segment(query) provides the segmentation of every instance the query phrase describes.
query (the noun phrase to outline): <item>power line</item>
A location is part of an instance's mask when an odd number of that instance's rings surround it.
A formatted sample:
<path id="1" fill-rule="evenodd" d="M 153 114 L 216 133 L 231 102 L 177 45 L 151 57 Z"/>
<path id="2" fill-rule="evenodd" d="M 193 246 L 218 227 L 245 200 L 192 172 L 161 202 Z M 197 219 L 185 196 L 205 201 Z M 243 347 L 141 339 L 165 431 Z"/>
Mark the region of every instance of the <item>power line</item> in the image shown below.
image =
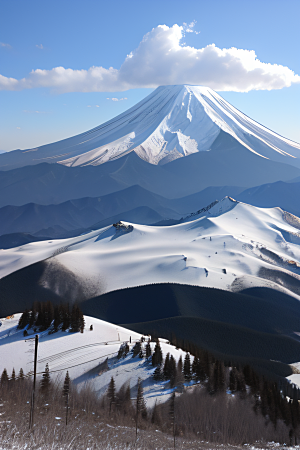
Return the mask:
<path id="1" fill-rule="evenodd" d="M 89 364 L 87 363 L 92 362 L 115 354 L 118 352 L 114 351 L 116 352 L 109 353 L 90 360 L 67 367 L 61 369 L 51 370 L 50 369 L 50 373 L 53 373 L 61 371 L 70 369 L 84 364 Z M 29 377 L 33 376 L 33 374 L 29 372 L 29 373 L 25 375 L 25 377 Z M 37 375 L 43 374 L 43 372 L 37 372 Z M 87 346 L 82 346 L 80 347 L 77 348 L 80 349 L 85 347 Z M 44 361 L 47 361 L 47 358 L 44 358 Z M 106 341 L 109 342 L 115 342 L 113 341 Z M 126 342 L 130 342 L 128 341 L 125 341 L 122 343 Z M 51 355 L 54 356 L 56 355 Z"/>
<path id="2" fill-rule="evenodd" d="M 114 352 L 112 353 L 106 354 L 88 361 L 71 366 L 63 368 L 63 369 L 50 370 L 50 373 L 53 373 L 65 370 L 82 365 L 97 360 L 116 354 L 118 352 Z M 38 372 L 37 375 L 42 374 L 44 373 L 42 372 Z M 30 375 L 28 376 L 33 376 L 31 375 Z"/>
<path id="3" fill-rule="evenodd" d="M 51 355 L 47 357 L 42 358 L 37 361 L 40 363 L 44 363 L 42 362 L 48 361 L 48 362 L 53 360 L 53 358 L 63 357 L 64 355 L 69 354 L 82 349 L 100 345 L 113 345 L 118 343 L 121 341 L 117 341 L 116 340 L 112 341 L 105 341 L 97 343 L 89 344 L 88 344 L 71 349 Z M 126 342 L 128 341 L 123 341 Z"/>

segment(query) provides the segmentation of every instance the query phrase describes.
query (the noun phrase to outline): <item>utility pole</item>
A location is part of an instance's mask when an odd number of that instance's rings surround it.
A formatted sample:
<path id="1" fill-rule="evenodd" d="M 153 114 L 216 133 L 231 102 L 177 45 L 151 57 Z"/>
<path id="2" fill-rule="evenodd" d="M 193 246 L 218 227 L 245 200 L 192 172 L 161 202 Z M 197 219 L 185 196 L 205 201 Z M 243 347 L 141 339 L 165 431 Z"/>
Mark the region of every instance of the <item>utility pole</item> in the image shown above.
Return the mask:
<path id="1" fill-rule="evenodd" d="M 34 371 L 33 388 L 31 402 L 30 416 L 29 429 L 32 429 L 33 427 L 34 411 L 35 397 L 36 377 L 37 363 L 38 343 L 38 335 L 36 335 L 35 338 L 35 344 L 34 363 Z"/>
<path id="2" fill-rule="evenodd" d="M 140 410 L 139 397 L 138 393 L 137 392 L 136 405 L 136 440 L 135 444 L 137 443 L 138 427 L 138 419 Z"/>
<path id="3" fill-rule="evenodd" d="M 175 428 L 175 392 L 174 390 L 171 397 L 170 408 L 170 414 L 173 426 L 173 438 L 174 450 L 176 446 Z"/>
<path id="4" fill-rule="evenodd" d="M 69 401 L 69 392 L 67 393 L 66 406 L 66 426 L 68 423 L 68 417 Z"/>
<path id="5" fill-rule="evenodd" d="M 136 444 L 137 442 L 138 427 L 138 407 L 137 405 L 136 412 Z"/>

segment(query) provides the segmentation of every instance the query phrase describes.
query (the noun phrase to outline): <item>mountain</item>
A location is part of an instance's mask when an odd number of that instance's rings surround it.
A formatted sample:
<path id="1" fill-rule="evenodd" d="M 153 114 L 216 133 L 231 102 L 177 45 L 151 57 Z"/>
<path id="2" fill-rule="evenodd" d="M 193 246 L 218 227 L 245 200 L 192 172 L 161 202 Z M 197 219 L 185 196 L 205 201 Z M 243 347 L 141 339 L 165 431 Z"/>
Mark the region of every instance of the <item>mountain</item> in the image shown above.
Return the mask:
<path id="1" fill-rule="evenodd" d="M 287 211 L 295 215 L 300 216 L 300 203 L 296 199 L 300 199 L 300 182 L 289 183 L 278 181 L 278 182 L 265 184 L 245 190 L 236 195 L 237 200 L 259 207 L 273 207 L 278 206 Z"/>
<path id="2" fill-rule="evenodd" d="M 69 167 L 74 166 L 98 165 L 117 159 L 134 152 L 142 159 L 152 164 L 162 164 L 194 154 L 211 150 L 221 133 L 230 136 L 246 150 L 260 157 L 290 165 L 300 167 L 300 145 L 282 137 L 254 121 L 236 109 L 210 88 L 201 86 L 181 85 L 173 86 L 161 86 L 133 107 L 109 121 L 85 133 L 54 143 L 31 149 L 9 152 L 0 156 L 0 170 L 6 170 L 27 165 L 38 164 L 42 162 L 59 163 Z"/>
<path id="3" fill-rule="evenodd" d="M 239 292 L 247 288 L 262 287 L 277 290 L 300 300 L 300 219 L 277 208 L 258 208 L 238 202 L 227 197 L 220 202 L 216 202 L 186 218 L 183 223 L 169 227 L 158 227 L 126 223 L 107 227 L 68 239 L 34 242 L 15 249 L 1 250 L 0 265 L 0 305 L 11 304 L 13 297 L 25 299 L 25 286 L 28 286 L 29 298 L 64 298 L 72 302 L 76 300 L 83 301 L 114 290 L 147 284 L 171 282 L 217 288 L 234 292 Z"/>
<path id="4" fill-rule="evenodd" d="M 68 237 L 68 231 L 78 231 L 79 234 L 89 229 L 97 229 L 111 224 L 120 220 L 144 224 L 151 224 L 166 219 L 178 219 L 199 208 L 227 195 L 235 197 L 244 189 L 235 187 L 208 188 L 201 192 L 177 199 L 169 199 L 153 193 L 139 186 L 135 185 L 117 192 L 97 197 L 88 197 L 70 200 L 59 204 L 43 205 L 32 203 L 19 206 L 8 205 L 0 208 L 0 235 L 15 233 L 32 233 L 41 236 Z M 47 230 L 51 229 L 56 230 L 53 235 Z"/>
<path id="5" fill-rule="evenodd" d="M 122 190 L 111 194 L 94 197 L 88 197 L 77 199 L 73 199 L 59 204 L 43 205 L 35 203 L 31 203 L 19 206 L 13 206 L 11 205 L 0 208 L 0 234 L 16 232 L 22 232 L 35 233 L 44 228 L 56 226 L 62 227 L 65 231 L 86 228 L 108 218 L 125 212 L 127 216 L 122 215 L 122 220 L 126 220 L 135 222 L 140 219 L 143 220 L 141 215 L 133 213 L 128 215 L 128 212 L 142 207 L 153 209 L 156 214 L 148 223 L 152 223 L 163 217 L 181 217 L 178 212 L 176 206 L 176 201 L 169 200 L 156 194 L 150 192 L 137 185 Z M 113 223 L 113 218 L 109 224 Z M 174 205 L 175 209 L 171 209 Z M 117 221 L 121 219 L 120 216 Z"/>
<path id="6" fill-rule="evenodd" d="M 299 325 L 295 315 L 300 306 L 289 304 L 286 310 L 275 302 L 258 302 L 255 298 L 245 295 L 225 294 L 226 302 L 222 301 L 222 291 L 187 286 L 177 285 L 154 285 L 113 293 L 107 298 L 102 298 L 105 303 L 108 299 L 115 305 L 118 296 L 132 302 L 132 296 L 137 307 L 140 303 L 141 295 L 146 294 L 147 304 L 157 297 L 161 300 L 163 294 L 170 301 L 178 299 L 178 304 L 190 303 L 198 306 L 197 314 L 191 316 L 179 315 L 166 319 L 137 324 L 130 324 L 125 327 L 116 322 L 110 323 L 85 314 L 85 328 L 83 333 L 56 332 L 29 330 L 27 338 L 17 327 L 21 314 L 15 314 L 6 318 L 0 318 L 0 374 L 5 367 L 10 375 L 13 369 L 18 373 L 21 367 L 26 374 L 31 374 L 33 366 L 32 354 L 28 349 L 28 339 L 39 333 L 39 356 L 37 364 L 37 373 L 42 374 L 48 361 L 51 371 L 64 374 L 68 368 L 73 384 L 81 387 L 87 382 L 96 389 L 99 394 L 105 393 L 112 375 L 115 379 L 118 390 L 124 383 L 130 383 L 131 389 L 135 389 L 139 377 L 144 381 L 144 392 L 148 407 L 154 405 L 155 401 L 165 401 L 173 390 L 166 388 L 166 382 L 156 382 L 152 377 L 155 369 L 150 362 L 138 357 L 133 358 L 132 351 L 134 344 L 146 333 L 133 330 L 138 328 L 154 332 L 154 323 L 157 330 L 162 331 L 162 337 L 171 334 L 179 339 L 187 337 L 189 341 L 226 359 L 226 351 L 230 351 L 234 361 L 248 364 L 276 379 L 289 376 L 293 379 L 293 368 L 288 365 L 298 361 L 300 344 L 295 337 L 285 335 L 276 329 L 269 329 L 265 332 L 256 327 L 258 322 L 252 309 L 257 306 L 260 313 L 266 307 L 274 306 L 274 313 L 268 323 L 281 326 L 286 320 L 285 329 L 293 329 Z M 165 339 L 159 338 L 164 358 L 169 352 L 178 361 L 180 356 L 184 359 L 186 353 L 177 346 L 171 345 Z M 126 358 L 116 358 L 120 345 L 131 338 L 130 352 Z M 246 316 L 247 327 L 237 325 L 234 320 Z M 221 310 L 226 316 L 220 321 L 210 319 L 211 314 L 217 318 L 221 316 Z M 212 310 L 209 300 L 220 307 L 220 311 Z M 137 308 L 133 309 L 131 319 L 136 317 Z M 152 353 L 156 342 L 151 342 Z M 120 300 L 117 304 L 119 310 L 122 304 Z M 236 306 L 237 314 L 231 314 Z M 90 325 L 94 326 L 91 333 Z M 223 306 L 228 302 L 228 308 Z M 195 384 L 194 380 L 188 385 Z"/>
<path id="7" fill-rule="evenodd" d="M 45 237 L 47 236 L 45 233 L 43 237 L 34 236 L 27 233 L 8 233 L 10 234 L 5 234 L 0 236 L 0 249 L 6 249 L 15 247 L 19 247 L 32 242 L 40 241 L 48 239 L 49 241 L 50 237 Z"/>
<path id="8" fill-rule="evenodd" d="M 232 186 L 250 188 L 268 183 L 296 181 L 300 175 L 300 146 L 278 135 L 250 119 L 209 88 L 185 85 L 181 86 L 162 86 L 129 110 L 99 127 L 74 137 L 33 149 L 12 151 L 0 155 L 0 208 L 7 205 L 17 206 L 33 203 L 41 205 L 59 204 L 71 200 L 108 195 L 136 185 L 153 193 L 171 199 L 185 197 L 210 187 Z M 127 211 L 138 206 L 152 206 L 145 204 L 130 206 Z M 118 214 L 117 209 L 106 216 Z M 164 217 L 169 214 L 156 211 Z"/>
<path id="9" fill-rule="evenodd" d="M 6 171 L 0 171 L 0 207 L 11 205 L 23 205 L 27 203 L 34 203 L 45 205 L 61 203 L 69 200 L 107 195 L 137 185 L 153 193 L 172 199 L 191 195 L 209 187 L 234 186 L 248 188 L 278 181 L 288 181 L 300 175 L 300 169 L 287 164 L 276 162 L 259 156 L 249 151 L 232 137 L 221 131 L 210 151 L 197 153 L 174 161 L 164 165 L 154 165 L 142 160 L 133 152 L 126 156 L 97 166 L 73 167 L 66 167 L 60 164 L 49 164 L 45 163 Z"/>
<path id="10" fill-rule="evenodd" d="M 0 242 L 0 248 L 8 248 L 36 240 L 33 236 L 27 234 L 16 239 L 15 233 L 32 233 L 36 236 L 47 236 L 53 238 L 66 238 L 107 226 L 120 220 L 143 224 L 171 225 L 182 222 L 178 220 L 187 215 L 192 211 L 198 210 L 218 199 L 228 196 L 234 197 L 239 201 L 260 207 L 278 207 L 300 217 L 300 207 L 295 199 L 300 197 L 300 183 L 288 183 L 279 181 L 247 189 L 235 186 L 210 187 L 191 195 L 174 199 L 169 199 L 153 193 L 137 185 L 122 190 L 114 193 L 94 198 L 88 197 L 80 199 L 70 200 L 61 204 L 41 205 L 32 203 L 20 206 L 7 206 L 0 208 L 0 235 L 4 235 Z"/>
<path id="11" fill-rule="evenodd" d="M 291 376 L 291 369 L 288 365 L 299 361 L 299 337 L 294 333 L 299 331 L 300 269 L 300 219 L 277 208 L 258 208 L 226 197 L 221 201 L 216 201 L 188 216 L 178 225 L 167 227 L 149 226 L 125 222 L 95 230 L 74 238 L 36 242 L 0 252 L 0 315 L 4 316 L 31 306 L 33 301 L 51 301 L 57 304 L 67 300 L 70 304 L 78 302 L 85 314 L 124 326 L 139 333 L 157 334 L 168 339 L 175 335 L 229 359 L 240 360 L 277 376 Z"/>

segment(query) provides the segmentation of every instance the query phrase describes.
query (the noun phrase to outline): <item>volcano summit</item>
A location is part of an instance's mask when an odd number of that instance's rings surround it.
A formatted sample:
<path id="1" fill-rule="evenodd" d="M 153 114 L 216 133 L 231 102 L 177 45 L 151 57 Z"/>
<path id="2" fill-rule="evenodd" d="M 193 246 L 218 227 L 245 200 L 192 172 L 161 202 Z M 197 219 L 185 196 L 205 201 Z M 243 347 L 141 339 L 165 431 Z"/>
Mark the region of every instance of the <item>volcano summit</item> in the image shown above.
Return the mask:
<path id="1" fill-rule="evenodd" d="M 138 186 L 151 192 L 172 199 L 195 194 L 209 187 L 236 186 L 239 190 L 227 190 L 222 194 L 234 196 L 244 189 L 280 181 L 287 182 L 300 177 L 300 145 L 282 137 L 254 121 L 236 109 L 210 88 L 200 86 L 176 85 L 159 87 L 142 101 L 115 118 L 85 133 L 54 143 L 31 149 L 11 151 L 0 155 L 0 188 L 2 195 L 0 207 L 33 203 L 42 205 L 57 204 L 71 200 L 112 194 L 134 186 Z M 197 210 L 217 198 L 207 198 L 205 203 L 196 205 Z M 139 206 L 144 206 L 145 202 L 140 202 Z"/>
<path id="2" fill-rule="evenodd" d="M 173 86 L 161 86 L 136 105 L 113 119 L 85 133 L 54 143 L 23 151 L 18 150 L 0 156 L 0 169 L 5 170 L 26 165 L 38 164 L 42 162 L 52 163 L 56 162 L 70 167 L 91 165 L 96 166 L 122 157 L 134 151 L 140 158 L 154 165 L 168 163 L 174 160 L 200 152 L 213 150 L 217 146 L 226 149 L 238 143 L 246 150 L 269 160 L 300 167 L 300 145 L 282 137 L 254 121 L 232 106 L 213 90 L 204 86 L 175 85 Z M 229 143 L 224 134 L 233 138 Z"/>

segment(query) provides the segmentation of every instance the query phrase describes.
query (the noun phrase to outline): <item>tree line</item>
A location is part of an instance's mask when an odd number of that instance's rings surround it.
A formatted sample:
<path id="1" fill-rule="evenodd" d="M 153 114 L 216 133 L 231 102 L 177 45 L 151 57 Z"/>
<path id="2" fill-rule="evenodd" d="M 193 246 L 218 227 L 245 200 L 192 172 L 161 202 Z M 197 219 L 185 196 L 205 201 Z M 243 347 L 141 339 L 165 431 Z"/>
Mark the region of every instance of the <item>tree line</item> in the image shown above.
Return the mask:
<path id="1" fill-rule="evenodd" d="M 127 342 L 121 345 L 117 357 L 145 358 L 156 382 L 168 381 L 172 392 L 170 399 L 162 404 L 155 404 L 154 408 L 147 408 L 141 379 L 133 389 L 129 383 L 122 385 L 117 391 L 115 380 L 112 376 L 106 393 L 100 397 L 88 387 L 79 391 L 73 386 L 67 371 L 63 383 L 58 384 L 56 379 L 52 379 L 50 368 L 47 364 L 38 385 L 37 417 L 51 414 L 65 417 L 69 414 L 71 427 L 80 416 L 83 421 L 92 419 L 90 414 L 114 424 L 126 424 L 134 427 L 136 435 L 139 429 L 158 428 L 162 431 L 173 435 L 174 439 L 191 435 L 215 442 L 236 444 L 253 442 L 258 439 L 273 440 L 288 444 L 297 442 L 300 426 L 299 389 L 290 384 L 289 399 L 274 381 L 258 373 L 250 366 L 221 361 L 208 352 L 187 342 L 183 343 L 186 354 L 176 360 L 170 352 L 164 355 L 158 339 L 153 343 L 143 338 L 132 346 Z M 5 418 L 13 421 L 18 419 L 18 407 L 28 412 L 28 401 L 16 401 L 16 395 L 22 396 L 26 394 L 30 400 L 31 386 L 22 369 L 17 376 L 14 369 L 10 377 L 4 368 L 0 380 L 0 394 L 1 404 L 5 405 Z"/>
<path id="2" fill-rule="evenodd" d="M 26 337 L 27 329 L 34 328 L 38 329 L 40 331 L 44 331 L 51 327 L 53 332 L 57 332 L 60 328 L 63 331 L 68 330 L 72 332 L 83 332 L 85 324 L 83 313 L 77 304 L 74 304 L 71 309 L 68 303 L 65 304 L 55 305 L 50 301 L 44 302 L 35 301 L 30 310 L 26 309 L 21 316 L 19 320 L 18 329 L 25 329 L 24 334 Z"/>
<path id="3" fill-rule="evenodd" d="M 188 342 L 181 342 L 181 347 L 186 353 L 183 361 L 181 355 L 177 362 L 173 355 L 168 352 L 164 357 L 159 340 L 155 340 L 154 352 L 151 351 L 150 338 L 145 346 L 143 339 L 136 343 L 132 350 L 132 357 L 147 358 L 155 369 L 152 376 L 155 381 L 169 381 L 171 387 L 177 392 L 183 392 L 184 388 L 192 384 L 197 384 L 212 397 L 223 394 L 238 396 L 241 401 L 251 402 L 254 413 L 259 414 L 272 423 L 275 429 L 280 421 L 289 429 L 289 436 L 297 436 L 299 432 L 300 420 L 300 408 L 299 404 L 300 392 L 299 388 L 292 384 L 287 382 L 285 388 L 279 388 L 278 383 L 258 373 L 248 364 L 244 365 L 219 360 L 211 353 Z M 119 359 L 128 355 L 130 346 L 126 343 L 121 345 L 118 355 Z"/>

